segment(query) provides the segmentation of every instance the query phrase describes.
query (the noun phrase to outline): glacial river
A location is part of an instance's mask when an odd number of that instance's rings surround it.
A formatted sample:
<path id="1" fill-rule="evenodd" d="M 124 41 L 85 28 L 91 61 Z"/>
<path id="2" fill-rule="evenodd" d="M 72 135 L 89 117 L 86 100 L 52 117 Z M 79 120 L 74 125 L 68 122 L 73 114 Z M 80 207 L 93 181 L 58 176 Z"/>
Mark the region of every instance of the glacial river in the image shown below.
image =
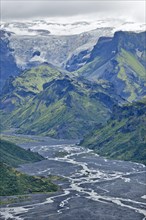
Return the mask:
<path id="1" fill-rule="evenodd" d="M 33 175 L 41 175 L 45 176 L 50 175 L 57 175 L 63 177 L 63 180 L 60 180 L 56 183 L 59 184 L 62 190 L 56 193 L 46 194 L 36 194 L 32 195 L 30 200 L 8 205 L 3 205 L 0 210 L 0 219 L 11 220 L 9 219 L 20 220 L 34 220 L 32 219 L 41 220 L 146 220 L 146 168 L 144 165 L 130 162 L 110 160 L 99 156 L 92 151 L 76 145 L 74 141 L 58 141 L 47 138 L 42 141 L 28 143 L 21 146 L 25 148 L 31 148 L 31 150 L 39 153 L 44 156 L 47 160 L 31 164 L 22 165 L 19 169 L 21 171 Z"/>

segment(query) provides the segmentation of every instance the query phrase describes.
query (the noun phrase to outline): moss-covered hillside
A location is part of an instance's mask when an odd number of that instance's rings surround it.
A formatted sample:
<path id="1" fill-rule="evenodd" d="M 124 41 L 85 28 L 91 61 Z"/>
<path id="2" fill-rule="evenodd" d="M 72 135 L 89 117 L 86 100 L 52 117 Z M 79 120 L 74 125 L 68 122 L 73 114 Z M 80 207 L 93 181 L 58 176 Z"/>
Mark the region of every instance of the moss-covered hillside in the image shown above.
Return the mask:
<path id="1" fill-rule="evenodd" d="M 6 106 L 3 108 L 2 117 L 3 124 L 14 127 L 19 128 L 18 132 L 28 134 L 38 134 L 51 136 L 57 138 L 80 138 L 89 132 L 96 124 L 101 123 L 105 123 L 109 117 L 111 113 L 112 106 L 118 102 L 124 101 L 114 92 L 114 88 L 110 84 L 102 82 L 103 83 L 94 83 L 90 84 L 87 80 L 79 80 L 71 78 L 68 76 L 64 76 L 47 82 L 43 84 L 43 90 L 30 99 L 28 100 L 24 95 L 25 104 L 20 105 L 17 99 L 13 104 L 13 110 L 9 111 Z M 13 101 L 12 97 L 15 90 L 11 91 L 11 99 L 8 92 L 2 99 L 2 104 Z M 17 89 L 19 91 L 19 85 Z M 7 117 L 3 116 L 7 114 Z"/>
<path id="2" fill-rule="evenodd" d="M 146 43 L 145 45 L 146 37 L 146 32 L 137 33 L 131 32 L 127 32 L 119 31 L 115 33 L 113 38 L 103 37 L 100 38 L 95 46 L 87 63 L 75 73 L 79 75 L 93 81 L 97 81 L 102 80 L 107 81 L 112 83 L 116 89 L 117 94 L 121 95 L 125 99 L 131 102 L 137 99 L 144 97 L 146 88 Z"/>
<path id="3" fill-rule="evenodd" d="M 146 164 L 146 99 L 141 102 L 133 103 L 133 104 L 119 108 L 116 107 L 114 111 L 113 116 L 107 123 L 106 125 L 98 129 L 94 130 L 88 135 L 85 138 L 81 143 L 82 145 L 90 148 L 94 150 L 101 155 L 109 158 L 125 160 L 129 160 Z"/>
<path id="4" fill-rule="evenodd" d="M 40 177 L 34 176 L 29 176 L 25 174 L 19 172 L 15 169 L 11 167 L 6 164 L 2 163 L 0 163 L 0 196 L 20 195 L 24 194 L 35 193 L 43 193 L 56 191 L 58 189 L 56 185 L 51 182 L 51 178 Z"/>
<path id="5" fill-rule="evenodd" d="M 15 167 L 21 164 L 32 162 L 35 162 L 43 160 L 44 158 L 40 155 L 38 153 L 32 152 L 29 150 L 25 150 L 14 144 L 10 142 L 0 139 L 0 162 L 5 163 L 6 163 L 11 166 Z"/>
<path id="6" fill-rule="evenodd" d="M 10 78 L 4 87 L 1 97 L 0 119 L 3 125 L 1 128 L 3 130 L 7 128 L 17 128 L 18 133 L 44 135 L 59 138 L 68 138 L 81 139 L 89 132 L 96 127 L 99 123 L 104 124 L 112 114 L 114 105 L 120 105 L 124 103 L 136 101 L 142 99 L 146 94 L 146 58 L 145 54 L 146 50 L 145 42 L 146 36 L 146 32 L 137 33 L 118 31 L 112 37 L 101 37 L 93 49 L 90 56 L 85 65 L 76 72 L 69 73 L 58 69 L 50 64 L 44 63 L 25 71 L 15 78 Z"/>
<path id="7" fill-rule="evenodd" d="M 30 151 L 25 150 L 14 144 L 10 142 L 4 140 L 0 140 L 0 196 L 20 195 L 22 194 L 46 192 L 52 192 L 57 190 L 58 188 L 56 185 L 51 182 L 51 177 L 46 178 L 44 177 L 30 176 L 17 171 L 15 167 L 21 164 L 43 160 L 44 158 L 38 154 Z"/>

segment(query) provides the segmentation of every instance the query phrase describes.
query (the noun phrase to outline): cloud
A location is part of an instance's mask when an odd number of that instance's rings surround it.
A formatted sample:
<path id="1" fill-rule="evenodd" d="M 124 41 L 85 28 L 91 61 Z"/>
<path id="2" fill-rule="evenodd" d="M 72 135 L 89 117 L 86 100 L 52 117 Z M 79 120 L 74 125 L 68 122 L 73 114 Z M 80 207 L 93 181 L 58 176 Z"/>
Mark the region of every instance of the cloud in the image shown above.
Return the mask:
<path id="1" fill-rule="evenodd" d="M 78 1 L 76 0 L 72 1 L 66 0 L 62 1 L 34 0 L 24 0 L 26 1 L 18 0 L 1 0 L 1 10 L 2 20 L 13 20 L 28 19 L 46 17 L 59 17 L 78 16 L 92 18 L 116 17 L 121 17 L 130 18 L 144 23 L 145 19 L 145 1 L 141 0 L 137 1 L 133 0 L 134 1 L 121 1 L 123 0 L 115 1 L 109 1 L 111 0 L 103 1 L 89 1 L 91 0 L 85 1 Z"/>

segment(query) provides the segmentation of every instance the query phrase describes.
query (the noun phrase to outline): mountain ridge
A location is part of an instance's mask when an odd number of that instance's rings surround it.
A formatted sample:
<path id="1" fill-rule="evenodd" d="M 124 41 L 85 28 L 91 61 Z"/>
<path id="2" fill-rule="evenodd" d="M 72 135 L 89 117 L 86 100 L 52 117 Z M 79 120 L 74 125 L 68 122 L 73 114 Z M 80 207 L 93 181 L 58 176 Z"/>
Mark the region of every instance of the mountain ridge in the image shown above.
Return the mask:
<path id="1" fill-rule="evenodd" d="M 1 106 L 2 119 L 5 125 L 17 127 L 20 133 L 46 135 L 58 138 L 81 138 L 100 123 L 103 124 L 111 117 L 114 105 L 122 105 L 125 103 L 132 102 L 142 98 L 146 95 L 145 91 L 146 85 L 146 75 L 144 62 L 146 58 L 144 55 L 146 47 L 143 44 L 146 36 L 146 32 L 137 33 L 120 31 L 115 33 L 113 38 L 105 37 L 100 38 L 91 53 L 91 55 L 86 64 L 78 70 L 74 72 L 62 71 L 53 65 L 45 63 L 42 64 L 25 71 L 18 76 L 12 79 L 6 85 L 3 93 L 1 97 Z M 5 114 L 7 114 L 7 118 L 3 118 Z"/>
<path id="2" fill-rule="evenodd" d="M 45 178 L 46 177 L 30 176 L 28 175 L 20 172 L 16 170 L 17 167 L 22 164 L 36 162 L 44 160 L 45 158 L 38 154 L 29 150 L 26 150 L 18 146 L 11 142 L 7 141 L 3 139 L 0 139 L 0 147 L 1 145 L 0 152 L 1 155 L 0 160 L 0 166 L 1 170 L 0 175 L 0 196 L 22 195 L 32 193 L 43 193 L 53 192 L 58 190 L 57 186 L 51 182 L 51 177 Z"/>
<path id="3" fill-rule="evenodd" d="M 73 71 L 78 69 L 83 66 L 90 55 L 91 51 L 93 47 L 97 42 L 98 38 L 102 36 L 113 36 L 114 32 L 120 30 L 132 30 L 136 32 L 140 32 L 145 30 L 144 24 L 140 24 L 119 19 L 115 21 L 114 19 L 109 19 L 93 21 L 82 21 L 80 22 L 71 20 L 70 22 L 63 21 L 58 22 L 40 19 L 32 21 L 21 21 L 1 22 L 1 28 L 0 32 L 1 38 L 1 45 L 7 45 L 7 49 L 4 51 L 0 51 L 5 60 L 1 65 L 5 77 L 7 80 L 7 75 L 16 75 L 25 70 L 42 63 L 43 62 L 48 62 L 65 69 L 69 71 Z M 8 66 L 5 62 L 7 62 L 11 68 L 7 71 Z M 76 65 L 73 65 L 75 59 L 77 60 Z M 1 81 L 3 87 L 3 81 Z"/>
<path id="4" fill-rule="evenodd" d="M 109 121 L 103 126 L 98 127 L 100 128 L 95 129 L 90 133 L 82 140 L 80 144 L 94 150 L 94 151 L 98 153 L 102 156 L 104 156 L 108 158 L 124 160 L 129 160 L 146 164 L 146 152 L 145 148 L 146 144 L 146 131 L 145 127 L 146 121 L 146 97 L 143 100 L 119 107 L 114 108 L 113 114 Z"/>
<path id="5" fill-rule="evenodd" d="M 6 88 L 1 97 L 2 120 L 5 125 L 10 125 L 18 127 L 20 132 L 24 132 L 27 134 L 43 134 L 61 138 L 79 138 L 83 135 L 97 123 L 106 121 L 112 112 L 112 106 L 116 104 L 125 102 L 126 101 L 119 96 L 117 96 L 111 84 L 105 83 L 91 83 L 87 80 L 80 80 L 75 77 L 70 77 L 70 75 L 65 75 L 55 70 L 56 75 L 54 75 L 54 69 L 50 68 L 51 67 L 40 65 L 42 66 L 37 67 L 37 80 L 33 79 L 34 68 L 24 73 L 11 81 L 11 87 L 8 83 L 8 91 Z M 39 91 L 34 85 L 35 82 L 43 82 Z M 45 73 L 46 78 L 41 79 L 46 68 L 48 72 Z M 4 118 L 3 114 L 7 114 L 7 118 Z"/>
<path id="6" fill-rule="evenodd" d="M 85 65 L 75 72 L 79 75 L 86 78 L 92 81 L 104 80 L 113 83 L 118 94 L 129 101 L 133 101 L 137 98 L 138 99 L 142 98 L 145 94 L 146 78 L 146 55 L 145 57 L 146 49 L 146 45 L 144 44 L 146 37 L 146 32 L 137 33 L 120 31 L 116 32 L 113 38 L 101 37 L 92 51 L 90 57 L 87 61 Z"/>

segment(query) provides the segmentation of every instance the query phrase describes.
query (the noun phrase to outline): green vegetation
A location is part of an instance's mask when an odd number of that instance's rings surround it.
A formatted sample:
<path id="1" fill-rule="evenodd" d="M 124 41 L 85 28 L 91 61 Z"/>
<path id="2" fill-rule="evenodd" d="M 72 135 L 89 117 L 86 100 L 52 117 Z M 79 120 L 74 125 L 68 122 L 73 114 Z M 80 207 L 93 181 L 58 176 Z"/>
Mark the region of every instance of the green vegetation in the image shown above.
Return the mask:
<path id="1" fill-rule="evenodd" d="M 7 163 L 8 165 L 16 167 L 17 166 L 20 164 L 22 164 L 30 162 L 35 162 L 43 160 L 44 158 L 40 155 L 38 153 L 32 152 L 29 150 L 25 150 L 10 142 L 0 139 L 0 161 L 3 163 Z"/>
<path id="2" fill-rule="evenodd" d="M 81 143 L 82 145 L 90 148 L 94 150 L 101 155 L 109 158 L 125 160 L 129 160 L 146 164 L 146 107 L 146 102 L 144 98 L 141 102 L 131 104 L 131 105 L 116 109 L 113 114 L 113 118 L 108 121 L 107 125 L 99 129 L 95 130 L 87 136 L 85 138 Z"/>
<path id="3" fill-rule="evenodd" d="M 37 93 L 38 93 L 43 90 L 43 84 L 52 80 L 61 75 L 59 71 L 53 68 L 48 65 L 45 65 L 43 64 L 37 67 L 34 67 L 27 71 L 26 71 L 18 77 L 16 79 L 13 83 L 13 86 L 16 88 L 21 88 L 21 87 L 26 91 Z"/>
<path id="4" fill-rule="evenodd" d="M 10 197 L 12 196 L 4 197 L 0 200 L 0 205 L 4 205 L 13 203 L 17 203 L 20 202 L 18 203 L 25 201 L 31 200 L 31 197 L 27 195 L 17 195 L 15 196 L 14 196 Z"/>
<path id="5" fill-rule="evenodd" d="M 38 94 L 32 99 L 28 100 L 25 104 L 13 110 L 9 116 L 2 118 L 4 124 L 9 126 L 10 123 L 12 127 L 18 127 L 19 129 L 18 133 L 46 135 L 58 138 L 80 138 L 84 135 L 98 123 L 105 123 L 108 118 L 110 114 L 110 110 L 106 100 L 102 100 L 98 95 L 98 93 L 100 97 L 100 93 L 104 94 L 108 98 L 112 106 L 114 102 L 110 96 L 109 97 L 110 86 L 105 88 L 100 84 L 95 83 L 95 85 L 93 86 L 82 81 L 78 81 L 74 79 L 70 79 L 69 77 L 63 77 L 59 79 L 53 80 L 48 84 L 45 84 L 43 91 Z"/>
<path id="6" fill-rule="evenodd" d="M 1 100 L 8 112 L 20 107 L 24 106 L 27 102 L 31 102 L 33 97 L 37 94 L 43 91 L 43 84 L 47 83 L 51 81 L 57 77 L 61 77 L 62 74 L 54 67 L 51 66 L 47 64 L 42 64 L 37 67 L 33 67 L 29 70 L 25 71 L 17 77 L 15 78 L 10 78 L 6 83 L 3 93 L 2 100 Z"/>
<path id="7" fill-rule="evenodd" d="M 118 78 L 125 82 L 125 87 L 124 89 L 125 93 L 129 93 L 128 101 L 132 101 L 136 99 L 138 92 L 141 92 L 140 85 L 139 86 L 139 81 L 143 79 L 144 80 L 146 81 L 146 71 L 144 67 L 133 54 L 130 53 L 123 49 L 121 49 L 121 53 L 117 56 L 118 65 L 120 69 L 117 76 L 118 76 Z M 132 70 L 132 74 L 130 75 L 127 74 L 127 70 L 128 72 L 130 68 Z M 134 82 L 134 78 L 138 78 L 138 80 Z M 132 75 L 133 77 L 132 79 L 131 77 Z"/>
<path id="8" fill-rule="evenodd" d="M 130 52 L 127 51 L 123 49 L 121 49 L 121 62 L 129 67 L 136 73 L 137 73 L 138 77 L 144 78 L 145 80 L 146 75 L 144 66 L 140 63 L 136 56 Z"/>
<path id="9" fill-rule="evenodd" d="M 57 190 L 58 188 L 56 185 L 51 182 L 55 178 L 56 180 L 56 177 L 52 177 L 44 178 L 46 177 L 29 176 L 20 172 L 19 172 L 14 168 L 12 167 L 16 167 L 21 164 L 33 162 L 36 162 L 44 159 L 42 156 L 37 153 L 32 152 L 29 150 L 25 150 L 10 142 L 4 140 L 0 140 L 0 192 L 0 196 L 20 195 L 22 194 L 46 192 L 52 192 Z"/>
<path id="10" fill-rule="evenodd" d="M 146 50 L 145 46 L 146 32 L 139 33 L 125 32 L 116 32 L 113 38 L 108 40 L 107 42 L 100 40 L 95 46 L 91 54 L 90 62 L 87 62 L 85 65 L 75 72 L 75 74 L 81 77 L 84 77 L 93 81 L 97 81 L 101 80 L 109 82 L 113 84 L 116 89 L 117 94 L 118 94 L 125 99 L 131 102 L 144 96 L 145 87 L 146 83 L 146 67 L 145 65 L 146 61 L 145 50 Z"/>
<path id="11" fill-rule="evenodd" d="M 0 139 L 4 140 L 17 144 L 17 145 L 27 143 L 33 142 L 34 143 L 38 141 L 36 140 L 32 137 L 27 137 L 17 136 L 13 134 L 0 134 Z"/>
<path id="12" fill-rule="evenodd" d="M 35 193 L 39 193 L 43 192 L 45 193 L 55 191 L 58 189 L 56 185 L 52 183 L 50 178 L 41 177 L 33 176 L 29 176 L 25 174 L 23 174 L 19 172 L 7 165 L 3 163 L 0 163 L 0 195 L 3 196 L 17 195 L 24 194 Z"/>
<path id="13" fill-rule="evenodd" d="M 108 116 L 108 112 L 104 106 L 96 101 L 91 99 L 85 94 L 82 97 L 78 94 L 71 92 L 70 95 L 70 106 L 66 103 L 68 98 L 67 96 L 59 100 L 54 99 L 54 103 L 50 103 L 49 108 L 44 103 L 40 102 L 38 106 L 36 111 L 31 110 L 27 109 L 24 115 L 19 114 L 20 116 L 18 123 L 23 119 L 23 124 L 20 128 L 28 133 L 35 134 L 40 134 L 52 136 L 56 137 L 77 138 L 84 134 L 84 127 L 89 128 L 94 126 L 94 122 L 96 117 L 96 121 L 100 123 L 104 121 L 104 114 Z M 34 109 L 38 102 L 33 105 L 29 108 Z M 30 122 L 26 121 L 26 124 L 24 121 L 25 118 L 29 118 Z M 82 103 L 80 103 L 81 97 L 82 99 Z"/>
<path id="14" fill-rule="evenodd" d="M 0 119 L 2 122 L 1 130 L 7 129 L 12 127 L 17 129 L 18 133 L 27 134 L 35 134 L 54 137 L 57 138 L 82 138 L 99 124 L 105 124 L 112 114 L 113 106 L 125 103 L 126 101 L 131 102 L 138 100 L 145 96 L 146 76 L 145 43 L 146 32 L 140 33 L 124 32 L 120 31 L 115 33 L 113 38 L 104 37 L 100 39 L 93 49 L 90 57 L 86 64 L 76 72 L 72 73 L 65 72 L 61 73 L 58 69 L 49 64 L 43 64 L 26 71 L 19 75 L 18 77 L 9 79 L 4 89 L 1 99 L 2 110 L 0 112 Z"/>

